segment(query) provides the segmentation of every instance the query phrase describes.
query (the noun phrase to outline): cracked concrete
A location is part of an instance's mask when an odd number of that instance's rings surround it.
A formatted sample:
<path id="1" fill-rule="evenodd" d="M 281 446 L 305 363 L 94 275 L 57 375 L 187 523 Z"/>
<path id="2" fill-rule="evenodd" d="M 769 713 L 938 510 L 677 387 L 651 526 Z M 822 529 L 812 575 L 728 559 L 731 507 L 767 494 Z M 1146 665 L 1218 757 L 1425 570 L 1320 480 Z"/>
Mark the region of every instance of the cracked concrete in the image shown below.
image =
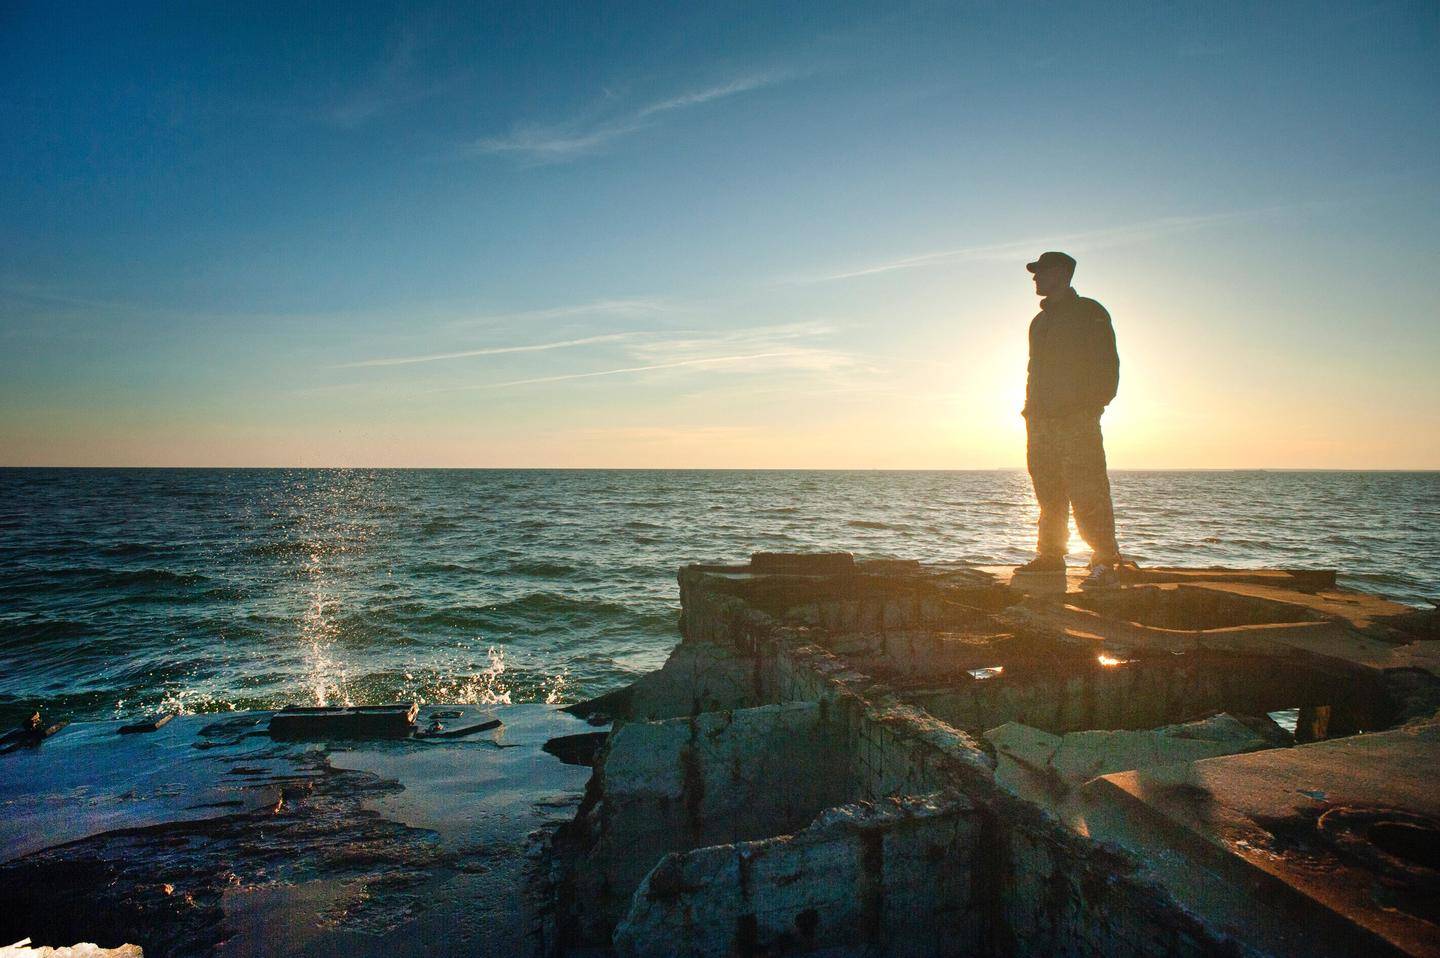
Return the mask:
<path id="1" fill-rule="evenodd" d="M 623 955 L 681 954 L 1304 955 L 1437 954 L 1435 912 L 1423 899 L 1440 875 L 1436 810 L 1377 771 L 1390 762 L 1408 761 L 1431 786 L 1440 748 L 1423 730 L 1398 741 L 1383 728 L 1428 729 L 1440 708 L 1436 615 L 1338 588 L 1330 571 L 1146 569 L 1113 593 L 1081 593 L 1065 575 L 1046 582 L 1012 581 L 1008 571 L 891 561 L 867 563 L 831 554 L 758 556 L 746 566 L 689 566 L 680 571 L 682 641 L 664 669 L 588 707 L 617 720 L 578 815 L 556 850 L 558 951 L 612 948 Z M 1238 839 L 1205 831 L 1219 792 L 1191 781 L 1203 769 L 1265 769 L 1279 756 L 1315 755 L 1293 802 L 1321 809 L 1312 817 L 1287 806 L 1248 818 L 1255 830 Z M 1325 783 L 1345 780 L 1339 759 L 1312 751 L 1351 742 L 1376 766 L 1368 816 L 1332 805 Z M 1322 845 L 1343 862 L 1305 884 L 1294 870 L 1258 866 L 1251 858 L 1319 862 Z M 1296 713 L 1301 746 L 1266 714 Z M 1285 893 L 1256 893 L 1256 869 Z M 1354 892 L 1321 895 L 1342 873 Z"/>

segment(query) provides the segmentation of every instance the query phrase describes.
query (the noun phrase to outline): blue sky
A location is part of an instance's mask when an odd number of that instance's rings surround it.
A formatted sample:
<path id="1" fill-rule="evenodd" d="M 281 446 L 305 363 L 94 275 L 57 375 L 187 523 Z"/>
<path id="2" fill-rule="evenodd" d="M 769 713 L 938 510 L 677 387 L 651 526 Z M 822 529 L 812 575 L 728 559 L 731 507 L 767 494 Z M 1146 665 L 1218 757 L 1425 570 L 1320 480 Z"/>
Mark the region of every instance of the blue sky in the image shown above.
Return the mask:
<path id="1" fill-rule="evenodd" d="M 1105 419 L 1112 464 L 1124 467 L 1440 467 L 1440 330 L 1432 285 L 1440 263 L 1440 10 L 1433 4 L 660 4 L 314 5 L 68 5 L 8 4 L 0 17 L 0 464 L 471 465 L 983 468 L 1021 464 L 1025 326 L 1037 307 L 1023 264 L 1045 248 L 1067 249 L 1081 261 L 1075 286 L 1110 307 L 1122 352 L 1121 394 Z"/>

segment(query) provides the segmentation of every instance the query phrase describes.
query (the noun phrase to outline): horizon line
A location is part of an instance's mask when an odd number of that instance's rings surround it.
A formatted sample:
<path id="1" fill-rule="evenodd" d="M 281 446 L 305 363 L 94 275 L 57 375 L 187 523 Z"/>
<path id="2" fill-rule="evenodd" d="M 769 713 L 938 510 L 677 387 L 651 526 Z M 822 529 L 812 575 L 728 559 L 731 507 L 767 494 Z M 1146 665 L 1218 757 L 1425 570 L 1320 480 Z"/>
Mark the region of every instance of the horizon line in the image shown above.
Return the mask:
<path id="1" fill-rule="evenodd" d="M 492 471 L 612 472 L 619 471 L 649 472 L 857 472 L 920 473 L 955 472 L 1026 472 L 1025 465 L 982 467 L 817 467 L 795 466 L 551 466 L 537 465 L 515 466 L 459 466 L 439 465 L 417 466 L 385 465 L 140 465 L 0 464 L 0 470 L 118 470 L 261 471 L 301 470 L 324 471 Z M 1238 466 L 1194 467 L 1153 466 L 1109 467 L 1110 473 L 1155 472 L 1220 473 L 1244 472 L 1309 473 L 1325 472 L 1342 473 L 1440 473 L 1440 466 L 1420 467 Z"/>

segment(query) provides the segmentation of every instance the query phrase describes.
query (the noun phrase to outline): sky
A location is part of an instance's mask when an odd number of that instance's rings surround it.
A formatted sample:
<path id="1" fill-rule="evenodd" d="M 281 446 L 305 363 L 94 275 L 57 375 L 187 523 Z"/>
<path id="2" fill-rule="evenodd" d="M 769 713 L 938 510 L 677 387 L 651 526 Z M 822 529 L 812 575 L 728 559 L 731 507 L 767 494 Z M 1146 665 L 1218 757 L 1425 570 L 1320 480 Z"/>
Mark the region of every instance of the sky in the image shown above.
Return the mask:
<path id="1" fill-rule="evenodd" d="M 1109 308 L 1121 351 L 1121 390 L 1103 420 L 1112 468 L 1440 468 L 1440 5 L 1417 3 L 601 3 L 3 4 L 0 8 L 0 465 L 378 466 L 985 469 L 1022 466 L 1026 329 L 1038 306 L 1024 264 L 1048 248 L 1078 259 L 1075 288 Z"/>

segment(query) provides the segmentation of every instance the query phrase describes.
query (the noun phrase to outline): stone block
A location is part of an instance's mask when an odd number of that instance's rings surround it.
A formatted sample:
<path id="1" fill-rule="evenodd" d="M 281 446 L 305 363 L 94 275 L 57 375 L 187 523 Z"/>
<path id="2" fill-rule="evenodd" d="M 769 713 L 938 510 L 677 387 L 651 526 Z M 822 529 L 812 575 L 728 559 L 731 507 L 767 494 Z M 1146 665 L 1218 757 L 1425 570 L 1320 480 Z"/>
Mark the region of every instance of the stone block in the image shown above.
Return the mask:
<path id="1" fill-rule="evenodd" d="M 773 574 L 826 575 L 850 573 L 856 570 L 853 554 L 846 552 L 816 553 L 770 553 L 762 552 L 751 555 L 750 570 L 755 573 Z"/>
<path id="2" fill-rule="evenodd" d="M 659 721 L 626 724 L 615 732 L 603 760 L 601 833 L 589 866 L 603 913 L 617 919 L 643 876 L 667 852 L 796 832 L 808 824 L 822 809 L 851 800 L 855 790 L 850 740 L 843 727 L 830 719 L 825 708 L 811 701 Z"/>
<path id="3" fill-rule="evenodd" d="M 625 957 L 820 953 L 830 955 L 944 956 L 976 953 L 984 926 L 974 906 L 972 878 L 978 820 L 970 803 L 957 797 L 926 796 L 834 808 L 797 835 L 699 849 L 666 857 L 645 879 L 615 937 L 616 952 Z"/>
<path id="4" fill-rule="evenodd" d="M 986 732 L 984 738 L 994 746 L 997 760 L 996 781 L 1012 793 L 1048 805 L 1068 789 L 1097 776 L 1275 747 L 1276 741 L 1230 715 L 1222 713 L 1205 719 L 1151 730 L 1088 730 L 1056 735 L 1019 723 L 1007 723 Z"/>

